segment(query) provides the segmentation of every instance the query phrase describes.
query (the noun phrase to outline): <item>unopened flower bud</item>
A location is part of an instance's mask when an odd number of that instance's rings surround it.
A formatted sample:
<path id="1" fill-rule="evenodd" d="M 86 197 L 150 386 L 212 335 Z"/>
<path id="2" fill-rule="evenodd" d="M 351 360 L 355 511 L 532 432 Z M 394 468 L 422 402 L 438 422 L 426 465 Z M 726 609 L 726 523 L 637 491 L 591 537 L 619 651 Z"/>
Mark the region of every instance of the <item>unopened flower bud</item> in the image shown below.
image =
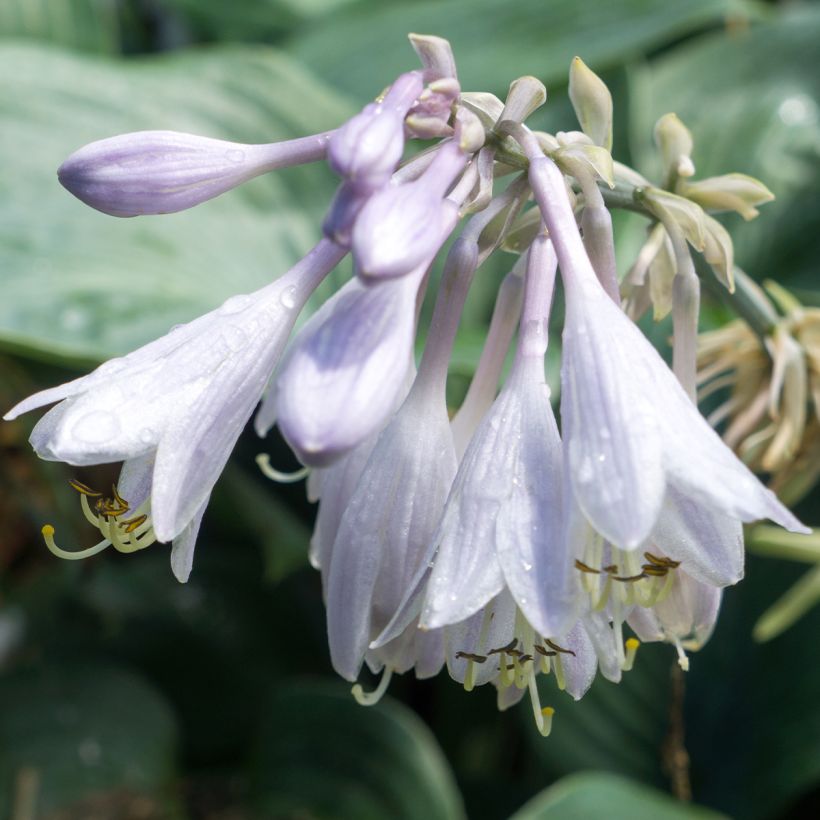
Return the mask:
<path id="1" fill-rule="evenodd" d="M 700 180 L 694 183 L 685 183 L 680 186 L 679 193 L 696 202 L 705 209 L 715 211 L 735 211 L 748 221 L 758 216 L 759 212 L 754 206 L 771 201 L 775 198 L 773 193 L 760 181 L 748 175 L 737 173 L 733 173 Z"/>
<path id="2" fill-rule="evenodd" d="M 661 152 L 664 169 L 667 179 L 673 182 L 679 177 L 691 177 L 696 171 L 691 159 L 693 147 L 693 140 L 690 131 L 674 113 L 667 113 L 657 121 L 654 130 L 655 141 Z"/>
<path id="3" fill-rule="evenodd" d="M 404 118 L 423 88 L 420 72 L 410 72 L 399 77 L 380 102 L 369 104 L 334 133 L 328 148 L 328 161 L 334 171 L 365 190 L 374 190 L 387 182 L 401 159 L 404 148 Z"/>
<path id="4" fill-rule="evenodd" d="M 572 60 L 569 76 L 569 96 L 582 130 L 590 137 L 595 144 L 610 151 L 612 144 L 613 101 L 607 85 L 577 56 Z"/>
<path id="5" fill-rule="evenodd" d="M 274 169 L 322 159 L 326 154 L 329 135 L 325 134 L 266 145 L 247 145 L 170 131 L 142 131 L 117 136 L 90 143 L 72 154 L 58 170 L 59 181 L 68 191 L 93 208 L 111 215 L 125 217 L 181 211 L 217 196 L 258 175 Z"/>
<path id="6" fill-rule="evenodd" d="M 386 187 L 372 195 L 362 209 L 353 228 L 352 249 L 358 275 L 364 278 L 396 277 L 407 274 L 433 258 L 455 225 L 459 205 L 443 196 L 466 164 L 467 158 L 456 143 L 450 142 L 440 148 L 434 160 L 418 180 L 404 185 Z"/>
<path id="7" fill-rule="evenodd" d="M 412 33 L 408 37 L 425 70 L 425 79 L 429 82 L 440 78 L 457 77 L 456 64 L 450 43 L 446 39 L 432 35 L 424 35 Z"/>
<path id="8" fill-rule="evenodd" d="M 546 88 L 537 78 L 530 76 L 526 76 L 516 79 L 511 83 L 500 119 L 522 123 L 536 110 L 546 102 L 547 96 Z"/>
<path id="9" fill-rule="evenodd" d="M 703 251 L 705 244 L 705 214 L 700 206 L 690 200 L 663 190 L 651 187 L 644 189 L 643 198 L 650 211 L 660 218 L 668 214 L 675 220 L 683 232 L 688 242 L 699 251 Z"/>

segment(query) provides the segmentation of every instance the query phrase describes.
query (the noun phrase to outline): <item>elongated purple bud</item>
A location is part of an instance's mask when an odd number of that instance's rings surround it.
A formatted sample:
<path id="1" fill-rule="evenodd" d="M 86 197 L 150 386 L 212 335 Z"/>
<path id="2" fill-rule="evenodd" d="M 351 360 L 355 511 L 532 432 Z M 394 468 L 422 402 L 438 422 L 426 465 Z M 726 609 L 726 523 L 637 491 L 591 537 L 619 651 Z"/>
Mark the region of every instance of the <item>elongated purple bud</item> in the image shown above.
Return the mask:
<path id="1" fill-rule="evenodd" d="M 330 141 L 328 152 L 328 162 L 334 171 L 362 190 L 373 191 L 387 183 L 402 157 L 405 141 L 404 118 L 423 89 L 422 72 L 412 72 L 399 76 L 382 100 L 368 105 L 336 131 Z"/>
<path id="2" fill-rule="evenodd" d="M 363 279 L 401 276 L 409 273 L 433 258 L 455 225 L 457 218 L 458 204 L 445 198 L 446 191 L 464 168 L 467 158 L 455 141 L 442 146 L 429 167 L 417 181 L 403 185 L 386 187 L 372 195 L 358 215 L 352 231 L 352 251 L 358 275 Z"/>
<path id="3" fill-rule="evenodd" d="M 90 143 L 72 154 L 58 169 L 59 182 L 72 194 L 95 209 L 114 216 L 125 217 L 181 211 L 217 196 L 258 175 L 274 169 L 316 161 L 325 157 L 331 132 L 288 141 L 261 145 L 247 145 L 170 131 L 142 131 L 117 136 Z"/>

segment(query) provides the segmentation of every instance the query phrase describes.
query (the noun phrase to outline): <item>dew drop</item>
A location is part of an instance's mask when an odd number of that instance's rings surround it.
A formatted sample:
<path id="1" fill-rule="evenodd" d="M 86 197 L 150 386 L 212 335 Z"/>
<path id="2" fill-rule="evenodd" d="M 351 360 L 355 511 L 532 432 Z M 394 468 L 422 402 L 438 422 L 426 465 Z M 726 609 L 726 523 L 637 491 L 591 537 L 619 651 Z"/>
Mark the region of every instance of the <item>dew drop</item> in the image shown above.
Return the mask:
<path id="1" fill-rule="evenodd" d="M 221 315 L 228 315 L 236 313 L 244 309 L 250 302 L 250 296 L 243 294 L 233 296 L 224 302 L 217 312 Z"/>
<path id="2" fill-rule="evenodd" d="M 112 412 L 99 410 L 91 412 L 81 417 L 75 424 L 72 431 L 73 435 L 81 442 L 92 445 L 105 443 L 117 435 L 120 431 L 120 422 Z"/>
<path id="3" fill-rule="evenodd" d="M 154 444 L 157 439 L 157 434 L 151 427 L 146 427 L 141 429 L 138 435 L 139 440 L 144 444 Z"/>
<path id="4" fill-rule="evenodd" d="M 292 286 L 285 289 L 280 296 L 280 301 L 283 307 L 289 310 L 294 308 L 296 305 L 296 286 Z"/>
<path id="5" fill-rule="evenodd" d="M 230 351 L 237 352 L 242 349 L 247 342 L 247 335 L 243 329 L 234 325 L 229 325 L 223 330 L 222 337 L 223 341 Z"/>
<path id="6" fill-rule="evenodd" d="M 238 149 L 232 149 L 227 151 L 225 155 L 227 159 L 231 162 L 236 163 L 242 163 L 245 158 L 245 151 Z"/>
<path id="7" fill-rule="evenodd" d="M 578 467 L 577 474 L 577 480 L 582 483 L 589 483 L 594 478 L 594 471 L 591 459 L 587 456 L 585 456 Z"/>

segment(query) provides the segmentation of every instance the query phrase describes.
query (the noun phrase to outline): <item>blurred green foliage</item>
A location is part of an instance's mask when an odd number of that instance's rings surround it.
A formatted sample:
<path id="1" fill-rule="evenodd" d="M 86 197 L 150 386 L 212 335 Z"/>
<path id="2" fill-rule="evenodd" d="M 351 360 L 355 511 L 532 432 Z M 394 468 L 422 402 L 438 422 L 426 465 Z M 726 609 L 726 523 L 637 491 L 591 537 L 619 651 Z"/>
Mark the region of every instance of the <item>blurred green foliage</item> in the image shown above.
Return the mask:
<path id="1" fill-rule="evenodd" d="M 0 396 L 5 408 L 35 389 L 78 375 L 87 364 L 121 353 L 286 270 L 313 241 L 335 181 L 325 167 L 294 169 L 260 179 L 188 213 L 120 222 L 90 211 L 59 188 L 53 173 L 63 158 L 85 142 L 127 130 L 166 128 L 249 142 L 277 140 L 332 127 L 415 61 L 404 35 L 412 29 L 451 37 L 465 88 L 503 92 L 519 74 L 536 74 L 549 85 L 550 99 L 540 122 L 553 129 L 572 129 L 564 86 L 570 58 L 577 53 L 609 82 L 616 100 L 615 156 L 652 174 L 651 124 L 666 111 L 676 111 L 693 131 L 698 176 L 738 170 L 761 177 L 779 198 L 752 224 L 727 216 L 740 261 L 754 277 L 777 277 L 809 304 L 820 304 L 816 275 L 820 222 L 817 188 L 820 153 L 820 9 L 811 3 L 749 4 L 735 0 L 582 0 L 576 4 L 551 0 L 399 0 L 240 0 L 5 0 L 0 9 Z M 465 693 L 443 675 L 434 681 L 396 680 L 386 702 L 369 710 L 357 707 L 329 669 L 319 577 L 305 562 L 311 511 L 300 487 L 273 487 L 252 466 L 261 443 L 246 434 L 206 516 L 192 580 L 182 587 L 173 580 L 161 545 L 136 556 L 102 555 L 80 566 L 58 563 L 41 547 L 39 526 L 52 520 L 66 541 L 88 539 L 63 467 L 36 461 L 25 442 L 30 419 L 0 425 L 0 816 L 12 818 L 344 818 L 612 818 L 707 818 L 719 815 L 674 802 L 656 790 L 668 790 L 672 650 L 646 645 L 620 687 L 599 680 L 580 704 L 544 684 L 542 699 L 557 709 L 552 737 L 540 738 L 525 707 L 498 715 L 492 691 Z M 820 666 L 816 655 L 817 611 L 767 645 L 753 643 L 751 625 L 796 577 L 796 568 L 771 558 L 752 558 L 745 582 L 727 592 L 719 628 L 686 677 L 685 722 L 695 800 L 725 815 L 753 820 L 795 820 L 820 814 Z M 456 354 L 459 372 L 469 372 L 502 269 L 482 271 Z M 641 221 L 617 218 L 620 261 L 626 265 L 644 236 Z M 114 477 L 108 468 L 92 468 L 76 477 L 103 486 Z M 809 524 L 820 523 L 815 492 L 797 510 Z M 265 444 L 277 466 L 288 465 L 285 447 L 275 439 Z M 724 321 L 725 311 L 707 305 L 707 323 Z"/>

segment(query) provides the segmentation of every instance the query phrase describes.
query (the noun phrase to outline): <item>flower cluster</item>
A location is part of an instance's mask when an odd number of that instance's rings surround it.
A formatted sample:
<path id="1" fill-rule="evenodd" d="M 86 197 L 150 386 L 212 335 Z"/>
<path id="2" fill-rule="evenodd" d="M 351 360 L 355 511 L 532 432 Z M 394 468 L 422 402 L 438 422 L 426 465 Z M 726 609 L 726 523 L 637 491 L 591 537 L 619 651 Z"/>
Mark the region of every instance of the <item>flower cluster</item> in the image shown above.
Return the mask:
<path id="1" fill-rule="evenodd" d="M 576 57 L 570 69 L 570 96 L 582 130 L 549 134 L 530 130 L 523 122 L 547 98 L 543 85 L 531 76 L 514 81 L 505 102 L 488 93 L 462 93 L 449 43 L 434 36 L 410 37 L 423 66 L 398 77 L 376 100 L 333 132 L 266 146 L 245 146 L 176 133 L 149 131 L 102 140 L 77 151 L 60 168 L 60 181 L 83 202 L 117 217 L 164 213 L 191 207 L 270 169 L 325 158 L 341 180 L 315 248 L 287 274 L 253 294 L 243 295 L 82 378 L 22 400 L 5 418 L 57 402 L 33 429 L 31 443 L 40 457 L 76 465 L 123 462 L 121 477 L 110 498 L 75 481 L 83 512 L 103 540 L 76 553 L 58 548 L 50 525 L 42 530 L 51 551 L 65 558 L 84 557 L 111 546 L 123 553 L 170 541 L 172 570 L 182 582 L 189 578 L 196 535 L 212 489 L 256 404 L 256 431 L 263 436 L 275 423 L 309 472 L 308 493 L 319 505 L 309 556 L 322 575 L 332 662 L 339 674 L 355 683 L 363 665 L 384 675 L 375 693 L 353 689 L 362 704 L 378 700 L 393 672 L 433 676 L 444 666 L 467 689 L 492 682 L 502 709 L 529 693 L 537 727 L 547 735 L 553 710 L 541 707 L 536 676 L 550 673 L 573 698 L 582 697 L 598 671 L 613 682 L 632 666 L 639 640 L 675 643 L 682 664 L 711 634 L 723 588 L 743 577 L 742 522 L 768 518 L 797 533 L 806 530 L 725 445 L 698 411 L 694 400 L 699 284 L 689 246 L 702 253 L 721 281 L 733 288 L 731 240 L 705 209 L 742 208 L 748 217 L 765 197 L 763 185 L 736 174 L 692 183 L 691 136 L 672 114 L 661 119 L 656 134 L 667 171 L 661 188 L 612 160 L 612 101 L 606 85 Z M 476 271 L 496 250 L 518 255 L 503 279 L 482 356 L 463 404 L 452 419 L 445 398 L 449 361 L 464 302 Z M 611 207 L 638 209 L 650 219 L 650 237 L 622 292 L 615 266 Z M 558 270 L 566 307 L 562 336 L 560 430 L 544 374 L 551 308 Z M 674 354 L 671 370 L 631 319 L 649 299 L 673 314 Z M 316 288 L 348 252 L 356 274 L 290 338 L 297 317 Z M 422 357 L 413 357 L 420 312 L 435 260 L 463 221 L 446 254 Z M 503 365 L 517 327 L 514 361 L 499 393 Z M 432 141 L 405 160 L 407 139 Z"/>

